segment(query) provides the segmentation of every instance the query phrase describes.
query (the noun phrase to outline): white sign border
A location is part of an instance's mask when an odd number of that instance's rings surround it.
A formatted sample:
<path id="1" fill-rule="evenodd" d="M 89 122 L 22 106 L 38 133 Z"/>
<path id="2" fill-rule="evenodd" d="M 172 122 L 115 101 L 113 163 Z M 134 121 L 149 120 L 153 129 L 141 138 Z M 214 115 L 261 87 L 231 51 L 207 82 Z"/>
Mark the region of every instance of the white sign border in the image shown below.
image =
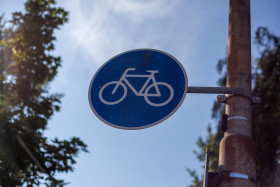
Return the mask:
<path id="1" fill-rule="evenodd" d="M 188 80 L 186 72 L 182 64 L 174 57 L 166 52 L 155 49 L 145 48 L 141 48 L 139 49 L 135 49 L 123 52 L 111 58 L 102 65 L 95 74 L 92 79 L 89 86 L 88 97 L 89 103 L 91 108 L 94 113 L 100 120 L 109 125 L 116 128 L 126 130 L 136 130 L 148 128 L 158 124 L 164 121 L 174 114 L 176 112 L 183 102 L 186 96 L 188 87 Z M 177 105 L 168 115 L 161 119 L 151 124 L 146 125 L 139 127 L 125 127 L 113 124 L 107 121 L 100 116 L 96 111 L 92 105 L 91 96 L 91 89 L 95 78 L 101 69 L 109 62 L 115 58 L 124 54 L 136 51 L 142 51 L 145 50 L 153 51 L 157 52 L 162 53 L 170 57 L 175 61 L 177 62 L 183 72 L 185 80 L 185 88 L 184 93 L 180 101 Z"/>

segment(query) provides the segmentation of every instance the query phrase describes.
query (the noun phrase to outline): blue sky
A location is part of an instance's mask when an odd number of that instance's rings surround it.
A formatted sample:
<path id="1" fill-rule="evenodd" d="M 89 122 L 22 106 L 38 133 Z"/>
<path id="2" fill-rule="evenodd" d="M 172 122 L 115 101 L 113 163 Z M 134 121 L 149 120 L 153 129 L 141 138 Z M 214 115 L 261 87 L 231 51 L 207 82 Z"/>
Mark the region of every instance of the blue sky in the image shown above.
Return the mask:
<path id="1" fill-rule="evenodd" d="M 56 34 L 57 38 L 55 54 L 61 56 L 63 60 L 63 65 L 56 78 L 50 85 L 50 91 L 64 93 L 61 111 L 55 114 L 50 121 L 46 135 L 51 138 L 57 137 L 61 139 L 76 136 L 81 137 L 88 146 L 90 153 L 82 153 L 79 157 L 73 173 L 57 175 L 70 183 L 68 187 L 85 186 L 108 187 L 176 187 L 189 185 L 191 180 L 185 168 L 195 169 L 202 173 L 202 164 L 197 161 L 193 152 L 197 148 L 196 143 L 198 136 L 206 136 L 206 127 L 210 123 L 214 126 L 216 122 L 210 119 L 212 105 L 217 95 L 188 94 L 180 108 L 167 120 L 155 126 L 146 129 L 131 131 L 116 129 L 101 122 L 91 111 L 88 101 L 88 90 L 91 79 L 100 66 L 113 56 L 128 50 L 140 48 L 153 48 L 167 52 L 179 60 L 184 67 L 188 76 L 189 86 L 217 86 L 218 75 L 215 70 L 218 59 L 223 58 L 226 53 L 228 26 L 228 1 L 216 0 L 112 0 L 83 0 L 79 1 L 71 0 L 61 0 L 57 3 L 70 12 L 70 20 Z M 279 16 L 280 0 L 251 0 L 251 17 L 252 39 L 258 26 L 266 26 L 275 34 L 280 35 Z M 0 12 L 5 12 L 5 17 L 9 18 L 11 12 L 23 9 L 23 1 L 19 0 L 1 1 Z M 258 56 L 257 49 L 252 49 L 253 58 Z"/>

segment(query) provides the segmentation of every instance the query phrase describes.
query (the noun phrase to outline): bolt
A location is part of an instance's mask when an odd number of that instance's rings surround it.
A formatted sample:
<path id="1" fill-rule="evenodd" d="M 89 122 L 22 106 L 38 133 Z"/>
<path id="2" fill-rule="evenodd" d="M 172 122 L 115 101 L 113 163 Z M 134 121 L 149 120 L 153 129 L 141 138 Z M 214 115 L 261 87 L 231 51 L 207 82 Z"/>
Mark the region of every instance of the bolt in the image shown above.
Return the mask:
<path id="1" fill-rule="evenodd" d="M 259 104 L 257 103 L 261 103 L 261 98 L 259 97 L 253 97 L 253 102 Z"/>
<path id="2" fill-rule="evenodd" d="M 227 99 L 227 96 L 223 95 L 218 95 L 217 97 L 217 101 L 220 103 L 225 103 Z"/>

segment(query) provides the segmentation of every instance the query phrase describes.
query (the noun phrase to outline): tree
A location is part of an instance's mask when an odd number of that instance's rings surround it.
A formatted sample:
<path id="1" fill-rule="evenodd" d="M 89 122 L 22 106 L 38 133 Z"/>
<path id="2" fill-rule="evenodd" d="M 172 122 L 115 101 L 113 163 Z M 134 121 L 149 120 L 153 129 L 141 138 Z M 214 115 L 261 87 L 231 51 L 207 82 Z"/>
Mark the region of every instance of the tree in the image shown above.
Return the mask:
<path id="1" fill-rule="evenodd" d="M 73 137 L 69 140 L 60 140 L 56 138 L 54 140 L 50 140 L 44 135 L 44 131 L 47 127 L 48 121 L 54 113 L 60 110 L 60 100 L 63 94 L 50 94 L 48 90 L 48 85 L 54 79 L 58 69 L 61 65 L 61 58 L 53 56 L 51 53 L 55 48 L 54 43 L 55 40 L 54 31 L 68 21 L 68 12 L 61 8 L 55 6 L 55 0 L 28 0 L 25 4 L 25 12 L 15 12 L 10 22 L 11 26 L 5 29 L 2 19 L 0 30 L 1 47 L 0 50 L 0 144 L 0 186 L 32 186 L 39 185 L 43 183 L 49 186 L 62 186 L 65 182 L 54 178 L 58 172 L 66 172 L 73 171 L 73 164 L 75 164 L 77 155 L 81 151 L 87 152 L 86 145 L 77 137 Z"/>
<path id="2" fill-rule="evenodd" d="M 277 152 L 280 148 L 280 127 L 279 123 L 280 119 L 280 89 L 279 85 L 280 79 L 280 38 L 269 32 L 267 28 L 261 27 L 256 30 L 255 43 L 260 53 L 260 57 L 253 62 L 252 80 L 254 86 L 252 92 L 253 95 L 261 97 L 262 103 L 253 107 L 252 116 L 253 132 L 253 136 L 256 142 L 257 148 L 257 186 L 261 187 L 264 186 L 268 187 L 274 185 L 275 174 L 280 171 L 280 167 L 277 163 Z M 218 124 L 216 133 L 212 133 L 210 125 L 208 129 L 208 134 L 205 140 L 200 137 L 197 143 L 199 148 L 199 152 L 195 152 L 199 161 L 204 161 L 205 151 L 207 147 L 211 149 L 210 170 L 217 171 L 218 162 L 219 143 L 223 135 Z M 225 69 L 226 71 L 227 58 L 219 60 L 217 67 L 219 73 L 223 75 L 218 82 L 220 86 L 225 86 L 226 80 Z M 225 107 L 215 102 L 212 111 L 212 118 L 216 119 L 220 119 Z M 194 171 L 189 170 L 190 175 L 193 177 L 194 181 L 203 181 Z M 189 185 L 199 187 L 199 182 Z M 279 180 L 278 178 L 275 183 Z"/>
<path id="3" fill-rule="evenodd" d="M 254 72 L 254 79 L 255 85 L 253 90 L 253 94 L 262 97 L 262 103 L 260 106 L 256 106 L 253 110 L 253 133 L 257 146 L 257 172 L 258 186 L 266 186 L 268 187 L 273 185 L 274 174 L 277 168 L 277 156 L 276 152 L 280 149 L 280 94 L 280 85 L 279 87 L 280 79 L 280 37 L 277 37 L 269 32 L 267 28 L 259 28 L 256 33 L 255 41 L 258 45 L 261 52 L 261 57 L 257 61 L 257 66 Z"/>

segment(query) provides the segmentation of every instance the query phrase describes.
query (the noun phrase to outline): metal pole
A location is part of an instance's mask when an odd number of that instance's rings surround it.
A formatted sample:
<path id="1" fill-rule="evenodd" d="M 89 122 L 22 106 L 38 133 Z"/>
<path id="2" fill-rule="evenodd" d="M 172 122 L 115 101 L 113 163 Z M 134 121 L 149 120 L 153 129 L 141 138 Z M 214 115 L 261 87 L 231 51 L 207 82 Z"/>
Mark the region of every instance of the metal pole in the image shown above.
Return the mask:
<path id="1" fill-rule="evenodd" d="M 235 95 L 226 100 L 226 113 L 228 116 L 227 129 L 220 143 L 219 158 L 219 170 L 220 172 L 224 170 L 234 172 L 236 177 L 229 178 L 228 180 L 222 180 L 220 184 L 221 187 L 229 187 L 227 186 L 236 187 L 242 186 L 251 187 L 255 187 L 256 171 L 255 161 L 256 159 L 256 149 L 255 144 L 252 138 L 251 109 L 251 101 L 247 97 Z M 251 51 L 250 6 L 250 0 L 230 0 L 229 13 L 229 23 L 228 46 L 228 58 L 227 81 L 227 87 L 234 88 L 242 88 L 247 92 L 251 92 Z"/>
<path id="2" fill-rule="evenodd" d="M 204 174 L 203 187 L 208 187 L 208 176 L 209 166 L 209 162 L 210 150 L 211 149 L 207 148 L 205 158 L 205 163 Z"/>

